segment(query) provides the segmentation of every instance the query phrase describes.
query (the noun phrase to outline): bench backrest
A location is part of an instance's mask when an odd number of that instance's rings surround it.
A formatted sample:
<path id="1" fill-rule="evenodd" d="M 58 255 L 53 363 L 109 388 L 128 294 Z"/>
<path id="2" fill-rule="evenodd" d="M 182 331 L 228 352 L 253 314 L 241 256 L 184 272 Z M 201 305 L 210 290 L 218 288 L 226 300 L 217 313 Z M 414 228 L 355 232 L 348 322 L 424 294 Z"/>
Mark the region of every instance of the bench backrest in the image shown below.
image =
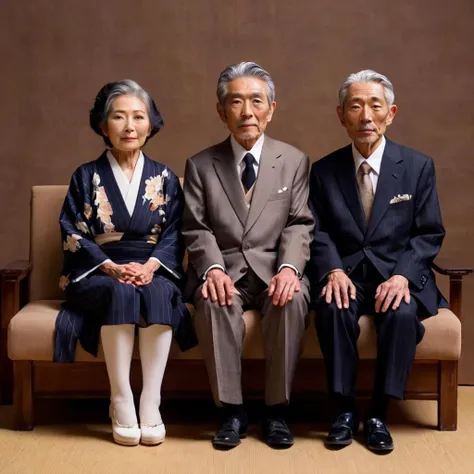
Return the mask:
<path id="1" fill-rule="evenodd" d="M 62 245 L 59 227 L 59 215 L 68 187 L 64 185 L 54 186 L 36 186 L 32 188 L 31 211 L 30 252 L 30 260 L 32 264 L 32 271 L 30 279 L 30 300 L 47 299 L 63 299 L 63 293 L 58 286 L 63 260 Z"/>

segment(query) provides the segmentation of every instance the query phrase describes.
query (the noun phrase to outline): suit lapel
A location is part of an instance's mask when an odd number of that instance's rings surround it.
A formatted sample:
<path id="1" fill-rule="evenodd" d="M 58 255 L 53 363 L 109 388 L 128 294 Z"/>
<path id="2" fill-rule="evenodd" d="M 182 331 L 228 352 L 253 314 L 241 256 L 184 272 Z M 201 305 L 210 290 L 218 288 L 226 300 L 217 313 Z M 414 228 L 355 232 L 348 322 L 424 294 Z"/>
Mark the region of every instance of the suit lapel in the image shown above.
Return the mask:
<path id="1" fill-rule="evenodd" d="M 401 156 L 397 145 L 386 139 L 386 144 L 382 160 L 380 174 L 377 185 L 371 217 L 369 221 L 367 232 L 363 241 L 368 241 L 380 222 L 388 207 L 391 199 L 394 195 L 395 189 L 397 182 L 401 177 L 404 171 L 403 160 Z"/>
<path id="2" fill-rule="evenodd" d="M 265 135 L 260 161 L 257 179 L 253 193 L 252 200 L 245 228 L 244 234 L 246 234 L 253 226 L 262 212 L 272 192 L 277 174 L 278 167 L 278 160 L 281 155 L 275 148 L 273 140 Z"/>
<path id="3" fill-rule="evenodd" d="M 224 190 L 234 211 L 244 227 L 247 221 L 248 211 L 239 176 L 238 175 L 234 157 L 229 137 L 228 139 L 217 146 L 214 156 L 214 168 Z"/>
<path id="4" fill-rule="evenodd" d="M 342 150 L 342 154 L 336 163 L 337 169 L 336 173 L 340 188 L 348 207 L 354 218 L 354 219 L 362 233 L 365 234 L 366 226 L 357 185 L 355 168 L 351 144 Z"/>

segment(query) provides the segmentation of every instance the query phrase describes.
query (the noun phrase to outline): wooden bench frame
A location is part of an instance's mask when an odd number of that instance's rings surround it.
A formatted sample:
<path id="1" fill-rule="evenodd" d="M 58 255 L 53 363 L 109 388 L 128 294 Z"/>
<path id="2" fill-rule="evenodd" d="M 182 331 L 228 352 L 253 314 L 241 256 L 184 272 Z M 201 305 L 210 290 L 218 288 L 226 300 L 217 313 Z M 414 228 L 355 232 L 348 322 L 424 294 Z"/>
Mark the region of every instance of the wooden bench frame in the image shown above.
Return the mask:
<path id="1" fill-rule="evenodd" d="M 40 361 L 11 361 L 7 354 L 7 329 L 10 321 L 28 301 L 28 283 L 31 265 L 28 261 L 16 261 L 1 271 L 0 394 L 0 404 L 14 403 L 15 429 L 26 430 L 33 429 L 34 422 L 33 409 L 35 399 L 42 397 L 68 398 L 73 397 L 97 397 L 108 396 L 109 389 L 105 365 L 103 362 L 64 364 Z M 438 429 L 452 431 L 457 429 L 458 375 L 458 361 L 422 360 L 414 362 L 407 387 L 406 398 L 438 401 Z M 211 397 L 203 360 L 169 360 L 163 387 L 163 396 L 184 397 Z M 311 394 L 325 390 L 325 377 L 322 359 L 309 360 L 305 359 L 300 362 L 295 379 L 294 392 Z M 437 260 L 433 266 L 435 271 L 449 277 L 449 297 L 451 310 L 461 321 L 462 311 L 462 282 L 464 276 L 472 273 L 472 269 L 452 265 L 445 261 Z M 246 394 L 261 394 L 263 361 L 244 360 L 243 385 Z M 358 395 L 368 395 L 373 381 L 373 361 L 361 360 L 357 388 Z M 136 390 L 140 385 L 140 372 L 137 361 L 132 362 L 132 385 Z"/>

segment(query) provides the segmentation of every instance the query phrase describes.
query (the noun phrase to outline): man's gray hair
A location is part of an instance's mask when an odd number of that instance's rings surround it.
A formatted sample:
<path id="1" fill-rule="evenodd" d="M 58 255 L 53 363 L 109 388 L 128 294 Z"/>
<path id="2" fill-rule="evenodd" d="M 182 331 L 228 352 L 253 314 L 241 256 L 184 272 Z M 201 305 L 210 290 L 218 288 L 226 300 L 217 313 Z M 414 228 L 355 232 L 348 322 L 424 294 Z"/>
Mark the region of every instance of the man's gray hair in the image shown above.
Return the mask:
<path id="1" fill-rule="evenodd" d="M 366 83 L 375 82 L 381 84 L 384 88 L 384 93 L 386 101 L 389 107 L 394 104 L 395 97 L 393 85 L 386 76 L 369 69 L 350 74 L 344 81 L 339 90 L 339 102 L 340 106 L 344 111 L 344 105 L 347 98 L 349 88 L 352 84 L 359 83 Z"/>
<path id="2" fill-rule="evenodd" d="M 228 93 L 227 84 L 234 79 L 244 77 L 256 77 L 264 81 L 267 86 L 267 97 L 269 105 L 275 100 L 275 87 L 272 79 L 269 73 L 256 63 L 252 62 L 243 62 L 231 65 L 221 72 L 218 82 L 217 89 L 217 96 L 220 104 L 224 109 L 226 98 Z"/>

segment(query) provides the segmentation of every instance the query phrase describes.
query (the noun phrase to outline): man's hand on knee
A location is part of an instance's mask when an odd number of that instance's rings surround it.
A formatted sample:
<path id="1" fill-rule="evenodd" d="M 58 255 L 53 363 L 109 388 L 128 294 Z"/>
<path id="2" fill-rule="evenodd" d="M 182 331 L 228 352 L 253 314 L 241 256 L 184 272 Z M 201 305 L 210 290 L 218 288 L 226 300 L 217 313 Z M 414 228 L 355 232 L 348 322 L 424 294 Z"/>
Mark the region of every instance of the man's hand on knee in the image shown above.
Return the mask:
<path id="1" fill-rule="evenodd" d="M 338 309 L 349 308 L 349 298 L 355 301 L 356 295 L 356 288 L 348 276 L 341 270 L 334 270 L 327 277 L 327 284 L 322 288 L 321 296 L 324 297 L 327 304 L 331 304 L 333 296 Z"/>
<path id="2" fill-rule="evenodd" d="M 283 306 L 288 302 L 292 300 L 295 292 L 299 292 L 301 288 L 299 279 L 294 270 L 285 266 L 277 275 L 275 275 L 272 279 L 269 286 L 268 294 L 272 299 L 273 306 Z"/>
<path id="3" fill-rule="evenodd" d="M 226 305 L 230 306 L 232 303 L 232 296 L 235 291 L 235 288 L 231 279 L 223 270 L 215 268 L 209 271 L 202 288 L 202 294 L 203 298 L 207 299 L 210 297 L 212 302 L 218 302 L 222 306 Z"/>
<path id="4" fill-rule="evenodd" d="M 403 275 L 393 275 L 390 279 L 378 286 L 375 296 L 376 301 L 375 304 L 375 309 L 376 313 L 389 311 L 390 307 L 394 310 L 398 309 L 403 298 L 406 304 L 410 304 L 409 282 Z"/>

